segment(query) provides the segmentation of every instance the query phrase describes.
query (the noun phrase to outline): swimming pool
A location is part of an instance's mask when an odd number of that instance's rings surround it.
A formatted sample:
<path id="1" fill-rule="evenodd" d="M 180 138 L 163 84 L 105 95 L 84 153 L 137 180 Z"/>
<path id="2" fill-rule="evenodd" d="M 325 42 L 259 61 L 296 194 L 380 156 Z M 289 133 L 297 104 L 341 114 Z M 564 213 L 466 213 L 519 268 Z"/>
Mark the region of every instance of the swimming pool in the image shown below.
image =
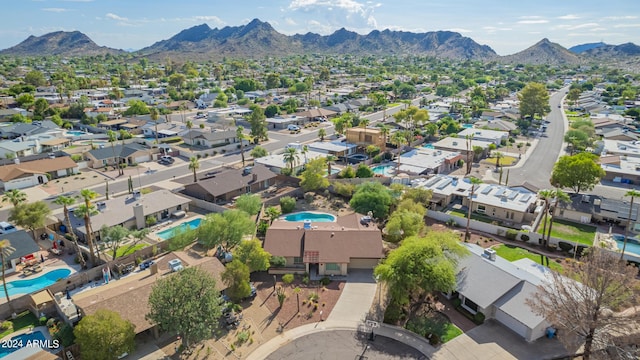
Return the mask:
<path id="1" fill-rule="evenodd" d="M 298 212 L 287 215 L 282 218 L 286 221 L 295 222 L 303 222 L 306 220 L 313 222 L 336 222 L 336 216 L 326 213 L 304 211 L 306 212 Z"/>
<path id="2" fill-rule="evenodd" d="M 69 136 L 77 137 L 78 136 L 91 135 L 91 134 L 86 132 L 80 131 L 66 131 L 66 135 Z"/>
<path id="3" fill-rule="evenodd" d="M 371 169 L 374 173 L 375 174 L 386 176 L 391 176 L 395 167 L 395 165 L 381 165 L 371 168 Z"/>
<path id="4" fill-rule="evenodd" d="M 640 256 L 640 241 L 637 239 L 629 237 L 625 249 L 625 253 L 629 253 L 634 254 Z M 612 238 L 616 241 L 618 249 L 621 251 L 624 245 L 624 235 L 618 234 L 612 234 Z"/>
<path id="5" fill-rule="evenodd" d="M 30 333 L 25 333 L 12 337 L 11 340 L 3 340 L 3 345 L 0 349 L 0 358 L 4 357 L 21 349 L 27 347 L 27 343 L 31 344 L 30 347 L 38 346 L 38 344 L 48 344 L 52 346 L 56 345 L 52 341 L 48 341 L 44 334 L 40 330 L 35 330 Z"/>
<path id="6" fill-rule="evenodd" d="M 202 218 L 197 218 L 165 230 L 156 233 L 157 236 L 165 240 L 169 239 L 173 237 L 177 231 L 183 231 L 187 229 L 193 230 L 199 227 L 202 221 Z"/>
<path id="7" fill-rule="evenodd" d="M 471 128 L 475 127 L 474 126 L 473 124 L 462 124 L 462 127 L 466 129 Z"/>
<path id="8" fill-rule="evenodd" d="M 31 293 L 42 289 L 54 283 L 58 280 L 68 277 L 71 273 L 71 269 L 56 269 L 34 278 L 22 280 L 16 280 L 7 282 L 7 290 L 10 296 L 20 294 Z M 0 297 L 5 297 L 4 289 L 0 286 Z"/>
<path id="9" fill-rule="evenodd" d="M 422 146 L 425 148 L 428 149 L 434 149 L 434 146 L 431 144 L 426 144 Z"/>

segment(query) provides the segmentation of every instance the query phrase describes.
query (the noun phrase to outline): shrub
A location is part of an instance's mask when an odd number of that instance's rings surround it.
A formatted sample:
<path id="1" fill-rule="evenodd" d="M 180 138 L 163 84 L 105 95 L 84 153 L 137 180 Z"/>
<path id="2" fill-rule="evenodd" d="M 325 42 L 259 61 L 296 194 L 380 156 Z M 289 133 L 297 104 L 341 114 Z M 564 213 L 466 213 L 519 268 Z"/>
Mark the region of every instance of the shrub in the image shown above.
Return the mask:
<path id="1" fill-rule="evenodd" d="M 517 231 L 512 229 L 507 229 L 505 237 L 509 240 L 515 240 L 518 234 L 518 232 Z"/>
<path id="2" fill-rule="evenodd" d="M 560 242 L 559 241 L 558 246 L 562 251 L 568 252 L 574 249 L 574 245 L 573 245 L 569 243 L 564 242 Z"/>
<path id="3" fill-rule="evenodd" d="M 380 163 L 382 161 L 383 157 L 381 154 L 379 154 L 373 157 L 373 163 Z"/>
<path id="4" fill-rule="evenodd" d="M 305 275 L 302 279 L 302 283 L 305 285 L 308 285 L 310 281 L 310 279 L 308 275 L 306 277 Z"/>
<path id="5" fill-rule="evenodd" d="M 249 340 L 250 334 L 248 331 L 241 331 L 237 334 L 237 338 L 236 342 L 238 345 L 242 345 L 244 343 Z"/>
<path id="6" fill-rule="evenodd" d="M 529 235 L 525 234 L 522 234 L 521 236 L 521 240 L 525 242 L 528 242 L 530 239 Z"/>
<path id="7" fill-rule="evenodd" d="M 266 232 L 270 225 L 269 224 L 267 221 L 261 221 L 258 225 L 256 231 L 257 229 L 257 234 L 260 235 L 264 236 L 266 233 Z"/>
<path id="8" fill-rule="evenodd" d="M 296 204 L 296 200 L 293 197 L 287 196 L 283 197 L 279 200 L 281 211 L 284 214 L 292 212 L 295 208 Z"/>
<path id="9" fill-rule="evenodd" d="M 483 323 L 485 319 L 485 315 L 483 313 L 479 312 L 477 312 L 473 317 L 473 321 L 477 324 L 479 325 Z"/>
<path id="10" fill-rule="evenodd" d="M 356 177 L 356 173 L 352 166 L 348 166 L 342 170 L 337 176 L 339 178 L 354 178 Z"/>
<path id="11" fill-rule="evenodd" d="M 356 185 L 348 183 L 336 182 L 333 185 L 333 189 L 335 193 L 343 197 L 347 198 L 351 198 L 355 190 L 355 186 Z"/>
<path id="12" fill-rule="evenodd" d="M 440 342 L 440 338 L 438 335 L 431 333 L 433 334 L 429 334 L 428 338 L 430 345 L 435 346 L 439 344 Z"/>
<path id="13" fill-rule="evenodd" d="M 448 226 L 457 227 L 458 225 L 456 221 L 452 218 L 449 219 L 444 223 Z"/>
<path id="14" fill-rule="evenodd" d="M 272 256 L 270 260 L 270 265 L 273 267 L 284 267 L 286 264 L 286 260 L 284 257 L 280 256 Z"/>
<path id="15" fill-rule="evenodd" d="M 384 323 L 395 325 L 403 318 L 405 317 L 404 313 L 401 306 L 394 301 L 392 301 L 387 307 L 384 314 Z"/>
<path id="16" fill-rule="evenodd" d="M 292 175 L 292 170 L 289 168 L 282 168 L 281 170 L 281 174 L 283 175 L 290 176 Z"/>
<path id="17" fill-rule="evenodd" d="M 319 298 L 319 295 L 315 292 L 311 292 L 308 296 L 308 300 L 314 302 L 318 302 Z"/>
<path id="18" fill-rule="evenodd" d="M 461 306 L 461 300 L 460 298 L 456 298 L 452 300 L 452 304 L 453 304 L 455 308 L 457 308 Z"/>
<path id="19" fill-rule="evenodd" d="M 282 276 L 282 279 L 283 283 L 287 284 L 287 285 L 292 283 L 294 279 L 294 275 L 292 274 L 286 274 Z"/>
<path id="20" fill-rule="evenodd" d="M 13 324 L 11 321 L 5 320 L 0 323 L 0 331 L 4 332 L 5 331 L 13 328 Z M 42 317 L 41 320 L 40 324 L 44 324 L 42 321 Z M 46 323 L 46 316 L 44 319 Z"/>
<path id="21" fill-rule="evenodd" d="M 374 176 L 375 175 L 373 171 L 368 166 L 364 164 L 360 164 L 357 169 L 356 172 L 356 177 L 359 178 L 370 178 Z"/>
<path id="22" fill-rule="evenodd" d="M 320 280 L 320 284 L 323 286 L 326 286 L 332 281 L 327 277 L 326 276 L 324 277 Z"/>
<path id="23" fill-rule="evenodd" d="M 51 318 L 47 320 L 46 325 L 48 328 L 52 328 L 56 324 L 57 320 L 55 318 Z"/>

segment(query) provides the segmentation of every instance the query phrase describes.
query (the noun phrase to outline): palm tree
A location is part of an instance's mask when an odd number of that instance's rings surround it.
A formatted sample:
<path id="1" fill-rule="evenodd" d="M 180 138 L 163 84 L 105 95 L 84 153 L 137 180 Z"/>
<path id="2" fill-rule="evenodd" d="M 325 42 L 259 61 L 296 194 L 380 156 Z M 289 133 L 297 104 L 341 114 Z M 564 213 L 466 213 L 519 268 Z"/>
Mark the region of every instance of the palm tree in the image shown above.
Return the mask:
<path id="1" fill-rule="evenodd" d="M 157 109 L 158 108 L 152 107 L 149 109 L 150 113 L 150 117 L 153 122 L 154 122 L 155 128 L 155 143 L 158 144 L 159 144 L 158 137 L 158 131 L 157 127 L 158 123 L 159 113 Z"/>
<path id="2" fill-rule="evenodd" d="M 27 194 L 17 189 L 12 189 L 5 192 L 3 198 L 2 197 L 2 202 L 10 202 L 13 206 L 14 208 L 21 204 L 25 203 L 27 200 Z"/>
<path id="3" fill-rule="evenodd" d="M 546 232 L 548 213 L 550 205 L 549 199 L 552 198 L 553 194 L 553 190 L 545 189 L 543 189 L 538 192 L 539 197 L 544 200 L 543 215 L 544 216 L 543 221 L 543 229 L 542 233 L 543 241 L 545 236 Z"/>
<path id="4" fill-rule="evenodd" d="M 398 151 L 397 158 L 397 167 L 396 171 L 399 171 L 400 161 L 400 156 L 402 151 L 402 147 L 406 140 L 403 133 L 399 131 L 397 131 L 392 135 L 391 140 L 392 144 L 397 147 Z"/>
<path id="5" fill-rule="evenodd" d="M 13 314 L 13 307 L 11 303 L 7 288 L 5 276 L 5 271 L 6 265 L 5 259 L 9 257 L 15 250 L 11 245 L 10 241 L 6 239 L 2 239 L 4 240 L 0 240 L 0 259 L 2 270 L 2 276 L 3 286 L 7 302 L 9 305 L 11 311 Z"/>
<path id="6" fill-rule="evenodd" d="M 91 221 L 90 216 L 96 214 L 97 210 L 91 202 L 94 199 L 98 197 L 98 193 L 92 190 L 88 189 L 83 189 L 80 194 L 84 201 L 83 205 L 78 207 L 76 210 L 80 215 L 84 217 L 87 244 L 89 245 L 90 255 L 92 266 L 96 266 L 96 260 L 94 246 L 91 229 Z"/>
<path id="7" fill-rule="evenodd" d="M 328 176 L 331 176 L 331 170 L 332 162 L 336 160 L 336 157 L 333 155 L 328 155 L 326 156 L 327 172 Z"/>
<path id="8" fill-rule="evenodd" d="M 194 182 L 197 182 L 196 171 L 200 168 L 199 161 L 197 157 L 194 156 L 190 158 L 188 168 L 193 171 L 193 176 Z"/>
<path id="9" fill-rule="evenodd" d="M 570 200 L 569 196 L 563 191 L 557 188 L 552 192 L 552 197 L 555 198 L 554 202 L 554 206 L 549 224 L 549 226 L 546 240 L 544 242 L 544 246 L 546 247 L 550 240 L 553 222 L 555 217 L 558 206 L 560 202 L 569 202 Z"/>
<path id="10" fill-rule="evenodd" d="M 113 155 L 114 166 L 118 168 L 118 175 L 121 175 L 120 170 L 120 163 L 119 159 L 116 155 L 116 153 L 114 145 L 117 140 L 117 135 L 115 131 L 109 130 L 107 132 L 108 140 L 111 144 L 111 147 Z"/>
<path id="11" fill-rule="evenodd" d="M 496 164 L 496 171 L 499 171 L 500 165 L 500 160 L 503 156 L 504 155 L 500 152 L 495 152 Z"/>
<path id="12" fill-rule="evenodd" d="M 244 131 L 244 127 L 242 126 L 238 126 L 236 130 L 236 137 L 240 143 L 241 157 L 242 161 L 242 165 L 244 168 L 245 164 L 244 147 L 243 139 L 244 141 L 245 137 L 245 136 L 243 132 Z"/>
<path id="13" fill-rule="evenodd" d="M 294 169 L 295 165 L 299 160 L 297 148 L 290 147 L 288 148 L 287 148 L 283 156 L 283 159 L 285 163 L 289 165 L 289 166 L 290 167 L 292 174 Z"/>
<path id="14" fill-rule="evenodd" d="M 304 157 L 304 164 L 306 165 L 307 161 L 308 162 L 307 158 L 307 154 L 309 151 L 309 149 L 307 145 L 303 145 L 303 146 L 300 152 Z"/>
<path id="15" fill-rule="evenodd" d="M 369 125 L 370 121 L 369 119 L 365 118 L 361 118 L 359 124 L 359 126 L 363 128 L 364 130 L 364 139 L 366 142 L 366 134 L 367 126 Z"/>
<path id="16" fill-rule="evenodd" d="M 189 137 L 190 143 L 189 141 L 191 147 L 192 145 L 193 147 L 193 143 L 191 130 L 193 127 L 193 122 L 190 120 L 189 119 L 186 123 L 186 126 L 188 130 Z"/>
<path id="17" fill-rule="evenodd" d="M 472 210 L 473 198 L 475 194 L 476 186 L 482 183 L 482 180 L 478 178 L 472 177 L 470 177 L 469 180 L 472 185 L 469 200 L 467 219 L 467 222 L 465 234 L 465 241 L 469 241 L 471 236 L 469 228 L 470 228 L 470 224 L 471 214 Z"/>
<path id="18" fill-rule="evenodd" d="M 322 142 L 323 140 L 324 142 L 324 139 L 327 134 L 326 135 L 326 130 L 324 128 L 320 128 L 318 131 L 318 136 Z"/>
<path id="19" fill-rule="evenodd" d="M 624 194 L 625 197 L 631 197 L 631 200 L 629 208 L 628 217 L 627 216 L 628 221 L 627 226 L 625 226 L 624 238 L 623 243 L 622 251 L 620 256 L 620 260 L 623 260 L 623 257 L 626 249 L 628 232 L 629 228 L 633 222 L 632 221 L 632 210 L 634 202 L 635 197 L 636 197 L 640 196 L 640 192 L 635 190 L 630 190 Z"/>
<path id="20" fill-rule="evenodd" d="M 72 197 L 62 196 L 58 196 L 52 203 L 63 206 L 63 210 L 68 231 L 74 246 L 74 249 L 78 257 L 80 264 L 83 269 L 86 268 L 86 263 L 83 255 L 80 250 L 76 235 L 73 230 L 71 221 L 70 220 L 68 207 L 75 203 L 75 199 Z"/>
<path id="21" fill-rule="evenodd" d="M 386 150 L 386 148 L 387 138 L 390 132 L 390 127 L 384 124 L 379 127 L 381 135 L 383 136 L 383 147 L 382 151 Z"/>

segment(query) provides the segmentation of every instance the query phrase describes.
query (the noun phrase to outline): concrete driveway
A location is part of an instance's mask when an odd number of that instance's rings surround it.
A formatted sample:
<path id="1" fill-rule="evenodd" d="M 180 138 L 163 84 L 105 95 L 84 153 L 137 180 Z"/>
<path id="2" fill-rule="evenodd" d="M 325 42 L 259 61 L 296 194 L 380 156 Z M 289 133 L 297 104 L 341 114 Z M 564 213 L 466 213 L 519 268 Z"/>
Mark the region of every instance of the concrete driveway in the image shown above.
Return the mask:
<path id="1" fill-rule="evenodd" d="M 494 321 L 489 320 L 483 324 L 453 339 L 440 347 L 430 359 L 435 360 L 465 360 L 469 359 L 484 360 L 505 360 L 509 359 L 532 360 L 552 359 L 568 354 L 561 343 L 556 339 L 541 338 L 532 343 L 528 343 L 513 332 Z"/>
<path id="2" fill-rule="evenodd" d="M 347 277 L 347 281 L 340 297 L 327 319 L 327 320 L 346 321 L 352 321 L 357 322 L 364 321 L 366 315 L 369 311 L 376 294 L 376 284 L 373 275 L 372 270 L 351 270 Z"/>

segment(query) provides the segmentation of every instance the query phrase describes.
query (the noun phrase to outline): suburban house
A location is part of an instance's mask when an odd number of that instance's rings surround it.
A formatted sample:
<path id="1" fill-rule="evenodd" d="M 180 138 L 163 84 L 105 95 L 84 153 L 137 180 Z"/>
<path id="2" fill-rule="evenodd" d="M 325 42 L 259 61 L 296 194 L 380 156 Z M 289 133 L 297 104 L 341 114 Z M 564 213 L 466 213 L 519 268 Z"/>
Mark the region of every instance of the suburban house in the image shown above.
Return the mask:
<path id="1" fill-rule="evenodd" d="M 509 133 L 505 131 L 500 131 L 483 129 L 471 128 L 466 128 L 458 133 L 457 138 L 464 139 L 468 136 L 473 140 L 483 141 L 492 143 L 496 145 L 500 145 L 501 141 L 508 139 Z"/>
<path id="2" fill-rule="evenodd" d="M 636 157 L 640 158 L 640 143 L 633 141 L 621 141 L 617 140 L 603 139 L 602 141 L 604 145 L 602 152 L 602 155 L 616 155 L 632 157 Z"/>
<path id="3" fill-rule="evenodd" d="M 269 273 L 296 272 L 307 272 L 313 275 L 347 275 L 351 269 L 373 269 L 383 257 L 382 239 L 380 230 L 369 222 L 371 218 L 355 213 L 350 215 L 337 217 L 334 222 L 294 222 L 281 219 L 274 221 L 267 231 L 263 246 L 265 250 L 274 256 L 283 256 L 286 260 L 285 268 L 271 268 Z"/>
<path id="4" fill-rule="evenodd" d="M 207 173 L 197 182 L 185 184 L 181 193 L 191 197 L 213 203 L 226 203 L 231 201 L 238 196 L 248 193 L 257 193 L 275 185 L 277 176 L 274 172 L 270 171 L 266 166 L 258 164 L 252 167 L 246 167 L 243 169 L 234 169 L 215 171 Z"/>
<path id="5" fill-rule="evenodd" d="M 97 127 L 102 129 L 116 131 L 123 129 L 125 129 L 121 127 L 129 122 L 128 121 L 127 119 L 113 119 L 115 120 L 110 120 L 102 122 L 97 124 Z"/>
<path id="6" fill-rule="evenodd" d="M 478 121 L 474 124 L 476 128 L 483 128 L 485 127 L 491 130 L 493 130 L 505 132 L 509 132 L 513 131 L 517 129 L 517 125 L 513 122 L 506 120 L 499 119 L 497 120 Z"/>
<path id="7" fill-rule="evenodd" d="M 208 132 L 206 131 L 192 129 L 182 136 L 184 143 L 191 145 L 199 146 L 209 148 L 214 148 L 236 143 L 239 145 L 235 130 L 216 130 Z M 245 145 L 248 143 L 245 139 Z"/>
<path id="8" fill-rule="evenodd" d="M 483 152 L 478 156 L 481 158 L 486 157 L 489 152 L 489 147 L 493 142 L 489 141 L 475 140 L 471 140 L 467 150 L 467 141 L 465 138 L 455 137 L 446 137 L 432 144 L 434 148 L 454 152 L 458 152 L 464 156 L 465 161 L 466 161 L 468 153 L 472 154 L 468 156 L 475 156 L 473 153 L 473 147 L 479 147 L 483 149 Z"/>
<path id="9" fill-rule="evenodd" d="M 152 158 L 152 150 L 145 146 L 135 143 L 123 144 L 108 144 L 102 147 L 88 151 L 84 154 L 88 162 L 88 166 L 95 169 L 109 165 L 114 166 L 118 163 L 130 165 L 150 161 Z"/>
<path id="10" fill-rule="evenodd" d="M 63 131 L 59 129 L 58 125 L 49 120 L 44 120 L 42 121 L 35 121 L 31 123 L 12 123 L 11 125 L 1 126 L 0 129 L 0 138 L 7 139 L 11 139 L 22 138 L 34 135 L 46 133 L 50 133 L 51 131 L 58 132 Z"/>
<path id="11" fill-rule="evenodd" d="M 15 159 L 13 164 L 7 164 L 0 167 L 0 186 L 5 191 L 15 189 L 22 189 L 46 183 L 51 179 L 55 179 L 68 176 L 77 173 L 79 170 L 78 165 L 68 156 L 60 156 L 60 157 L 40 159 L 32 161 L 22 162 L 18 159 Z"/>
<path id="12" fill-rule="evenodd" d="M 2 235 L 2 239 L 7 239 L 15 250 L 5 258 L 5 264 L 1 264 L 0 266 L 5 266 L 5 273 L 11 273 L 16 271 L 16 265 L 20 264 L 22 258 L 40 260 L 37 255 L 40 250 L 40 248 L 29 233 L 24 230 L 20 230 Z"/>
<path id="13" fill-rule="evenodd" d="M 147 270 L 143 270 L 140 274 L 133 275 L 132 279 L 111 281 L 106 284 L 74 294 L 68 299 L 63 295 L 58 297 L 60 302 L 67 302 L 65 308 L 75 308 L 82 316 L 93 315 L 97 310 L 104 309 L 116 312 L 124 319 L 129 321 L 133 324 L 136 335 L 146 332 L 157 338 L 159 334 L 157 327 L 145 317 L 149 312 L 149 305 L 148 300 L 152 290 L 157 281 L 168 276 L 175 276 L 169 269 L 168 260 L 179 259 L 185 267 L 197 266 L 214 277 L 218 290 L 224 290 L 224 283 L 221 279 L 221 274 L 224 270 L 222 263 L 215 257 L 202 257 L 196 258 L 185 252 L 177 251 L 165 256 Z"/>
<path id="14" fill-rule="evenodd" d="M 637 133 L 621 128 L 617 128 L 605 131 L 600 134 L 602 138 L 610 140 L 629 141 L 636 141 L 640 138 Z"/>
<path id="15" fill-rule="evenodd" d="M 281 116 L 277 116 L 270 118 L 266 118 L 268 129 L 287 129 L 289 125 L 295 125 L 301 127 L 307 122 L 308 118 L 294 115 L 288 115 L 285 117 Z"/>
<path id="16" fill-rule="evenodd" d="M 635 157 L 624 155 L 623 156 L 617 155 L 600 156 L 600 166 L 605 172 L 603 179 L 619 183 L 637 184 L 640 183 L 640 157 Z"/>
<path id="17" fill-rule="evenodd" d="M 285 154 L 273 154 L 267 156 L 254 159 L 254 163 L 263 165 L 270 169 L 273 172 L 278 174 L 282 172 L 282 169 L 291 168 L 291 165 L 285 161 Z M 322 152 L 313 151 L 309 151 L 303 154 L 299 150 L 297 154 L 297 158 L 293 166 L 293 172 L 294 174 L 301 170 L 306 162 L 313 159 L 320 158 L 326 158 L 327 154 Z"/>
<path id="18" fill-rule="evenodd" d="M 307 148 L 311 151 L 322 153 L 338 157 L 342 157 L 355 153 L 358 146 L 352 143 L 337 141 L 318 142 L 320 141 L 307 144 Z M 300 144 L 300 149 L 302 146 Z"/>
<path id="19" fill-rule="evenodd" d="M 91 225 L 94 239 L 99 239 L 99 231 L 103 226 L 110 227 L 120 225 L 126 228 L 144 229 L 149 218 L 153 218 L 157 221 L 169 220 L 172 216 L 177 217 L 184 216 L 191 200 L 166 190 L 159 190 L 142 196 L 139 191 L 130 195 L 117 197 L 95 203 L 97 214 L 91 216 Z M 84 217 L 75 215 L 74 209 L 69 209 L 69 215 L 73 230 L 81 241 L 86 241 L 86 231 Z M 60 222 L 57 226 L 57 230 L 67 231 L 64 213 L 54 215 Z M 65 226 L 61 230 L 60 226 Z"/>
<path id="20" fill-rule="evenodd" d="M 455 201 L 461 204 L 463 197 L 467 197 L 471 188 L 471 184 L 456 177 L 448 176 L 439 174 L 429 179 L 419 178 L 411 181 L 411 187 L 419 187 L 432 191 L 432 197 L 430 201 L 430 210 L 440 211 L 446 209 L 451 203 Z"/>
<path id="21" fill-rule="evenodd" d="M 610 199 L 595 195 L 573 194 L 570 197 L 571 201 L 566 203 L 562 202 L 558 203 L 558 209 L 556 212 L 556 217 L 579 223 L 605 223 L 616 224 L 622 226 L 628 226 L 629 210 L 630 202 L 616 199 Z M 634 223 L 631 229 L 636 232 L 640 231 L 637 224 L 638 216 L 638 208 L 634 206 L 631 212 L 631 219 Z"/>
<path id="22" fill-rule="evenodd" d="M 432 174 L 446 174 L 457 168 L 460 160 L 464 160 L 462 156 L 459 152 L 453 152 L 421 147 L 422 148 L 413 149 L 401 155 L 399 161 L 400 162 L 399 171 L 411 174 L 421 175 Z"/>
<path id="23" fill-rule="evenodd" d="M 103 115 L 107 117 L 107 119 L 116 119 L 120 117 L 120 115 L 115 108 L 111 107 L 97 107 L 96 105 L 96 107 L 84 109 L 84 114 L 88 117 L 94 118 L 100 115 Z"/>
<path id="24" fill-rule="evenodd" d="M 366 147 L 372 145 L 379 147 L 383 151 L 386 149 L 385 138 L 382 134 L 380 128 L 366 128 L 356 127 L 354 128 L 348 128 L 346 131 L 346 136 L 347 142 L 355 144 L 362 147 Z"/>
<path id="25" fill-rule="evenodd" d="M 156 138 L 156 130 L 158 139 L 172 137 L 178 136 L 178 134 L 186 129 L 185 125 L 168 122 L 160 122 L 156 123 L 152 121 L 146 123 L 146 125 L 142 126 L 142 132 L 145 138 Z"/>
<path id="26" fill-rule="evenodd" d="M 496 255 L 495 250 L 483 248 L 474 244 L 462 243 L 472 253 L 461 259 L 458 265 L 457 285 L 456 291 L 449 295 L 450 298 L 460 298 L 461 306 L 472 314 L 481 313 L 488 319 L 494 319 L 520 336 L 528 342 L 532 342 L 545 335 L 546 331 L 551 325 L 546 319 L 533 313 L 526 303 L 538 291 L 537 287 L 544 283 L 550 270 L 526 258 L 514 262 L 510 262 Z"/>

